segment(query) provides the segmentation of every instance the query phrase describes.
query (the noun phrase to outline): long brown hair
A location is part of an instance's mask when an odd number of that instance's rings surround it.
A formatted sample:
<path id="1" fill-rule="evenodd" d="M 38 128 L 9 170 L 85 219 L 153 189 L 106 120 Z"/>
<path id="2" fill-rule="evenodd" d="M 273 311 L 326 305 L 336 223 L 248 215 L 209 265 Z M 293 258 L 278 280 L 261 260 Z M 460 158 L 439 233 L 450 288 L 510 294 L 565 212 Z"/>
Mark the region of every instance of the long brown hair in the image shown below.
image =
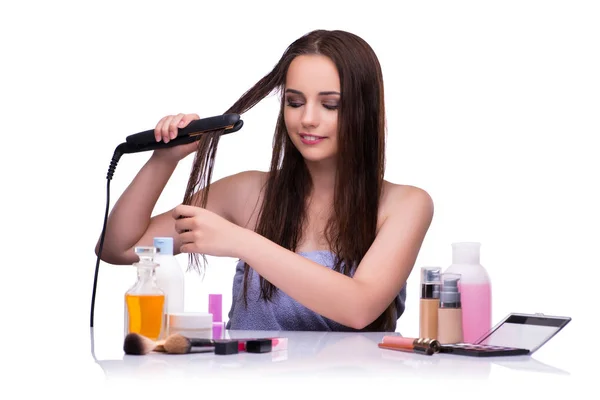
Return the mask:
<path id="1" fill-rule="evenodd" d="M 243 114 L 274 91 L 278 91 L 281 98 L 281 106 L 275 128 L 272 157 L 264 192 L 264 200 L 259 210 L 256 232 L 287 249 L 294 251 L 300 242 L 306 218 L 306 203 L 312 189 L 311 178 L 301 155 L 289 138 L 284 121 L 284 89 L 287 71 L 293 59 L 299 55 L 316 54 L 327 56 L 334 62 L 340 78 L 341 100 L 338 116 L 338 145 L 337 170 L 334 193 L 333 211 L 325 230 L 325 237 L 336 258 L 334 270 L 351 276 L 376 237 L 378 208 L 382 190 L 385 165 L 385 115 L 383 81 L 380 64 L 372 48 L 362 39 L 354 34 L 343 31 L 315 30 L 299 38 L 289 46 L 273 69 L 237 100 L 226 112 Z M 199 206 L 203 208 L 206 204 L 220 132 L 205 135 L 200 141 L 184 198 L 184 204 L 191 204 L 195 191 L 204 187 Z M 394 325 L 395 310 L 393 302 L 380 317 L 364 330 L 390 330 Z M 260 276 L 261 297 L 269 301 L 277 289 L 269 282 Z M 246 301 L 250 265 L 245 264 L 243 296 Z M 197 255 L 190 255 L 191 265 L 197 265 Z"/>

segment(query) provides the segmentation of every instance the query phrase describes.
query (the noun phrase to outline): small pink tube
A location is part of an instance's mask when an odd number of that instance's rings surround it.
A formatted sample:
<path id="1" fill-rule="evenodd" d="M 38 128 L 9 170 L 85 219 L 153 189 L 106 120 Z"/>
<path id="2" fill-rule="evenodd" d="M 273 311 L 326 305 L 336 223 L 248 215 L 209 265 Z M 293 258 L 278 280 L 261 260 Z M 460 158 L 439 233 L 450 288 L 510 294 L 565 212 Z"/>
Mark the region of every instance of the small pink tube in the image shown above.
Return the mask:
<path id="1" fill-rule="evenodd" d="M 386 344 L 391 344 L 395 345 L 399 347 L 405 348 L 409 350 L 412 350 L 414 346 L 415 339 L 413 338 L 408 338 L 400 336 L 384 336 L 381 342 L 381 343 Z"/>

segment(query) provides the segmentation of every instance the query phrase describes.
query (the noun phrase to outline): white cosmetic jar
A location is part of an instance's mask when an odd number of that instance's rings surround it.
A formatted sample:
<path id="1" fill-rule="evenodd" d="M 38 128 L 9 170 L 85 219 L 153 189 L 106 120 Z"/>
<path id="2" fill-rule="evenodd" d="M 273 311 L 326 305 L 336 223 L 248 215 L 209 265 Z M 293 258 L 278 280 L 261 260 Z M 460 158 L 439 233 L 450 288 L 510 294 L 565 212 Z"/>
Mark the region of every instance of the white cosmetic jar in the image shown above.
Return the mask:
<path id="1" fill-rule="evenodd" d="M 211 313 L 189 312 L 182 313 L 177 313 L 169 314 L 168 319 L 168 331 L 169 335 L 174 334 L 179 334 L 188 338 L 212 339 L 212 327 L 213 317 Z"/>

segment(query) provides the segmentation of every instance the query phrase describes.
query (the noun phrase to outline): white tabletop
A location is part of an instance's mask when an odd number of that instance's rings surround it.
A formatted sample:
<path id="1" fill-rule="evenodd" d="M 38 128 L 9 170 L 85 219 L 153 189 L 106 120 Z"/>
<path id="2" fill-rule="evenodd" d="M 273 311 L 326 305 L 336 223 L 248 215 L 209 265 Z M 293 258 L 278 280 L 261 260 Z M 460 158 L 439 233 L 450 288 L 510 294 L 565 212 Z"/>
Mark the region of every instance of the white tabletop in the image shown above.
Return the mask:
<path id="1" fill-rule="evenodd" d="M 172 355 L 161 353 L 152 353 L 141 356 L 125 355 L 122 349 L 122 339 L 114 335 L 101 337 L 91 332 L 92 348 L 96 362 L 102 369 L 108 381 L 127 380 L 151 381 L 155 379 L 207 379 L 254 379 L 259 378 L 294 379 L 301 378 L 302 382 L 340 378 L 354 382 L 385 379 L 400 385 L 392 391 L 401 391 L 402 382 L 431 381 L 444 380 L 478 382 L 489 387 L 505 387 L 507 379 L 525 382 L 542 382 L 547 389 L 551 385 L 569 386 L 573 375 L 559 364 L 553 365 L 536 360 L 535 355 L 481 358 L 444 354 L 424 355 L 378 348 L 377 344 L 386 333 L 297 332 L 285 331 L 227 331 L 226 338 L 245 338 L 284 337 L 288 338 L 287 350 L 258 354 L 241 352 L 233 355 L 217 355 L 207 351 L 182 355 Z M 102 358 L 98 353 L 99 347 L 109 351 L 113 356 Z"/>

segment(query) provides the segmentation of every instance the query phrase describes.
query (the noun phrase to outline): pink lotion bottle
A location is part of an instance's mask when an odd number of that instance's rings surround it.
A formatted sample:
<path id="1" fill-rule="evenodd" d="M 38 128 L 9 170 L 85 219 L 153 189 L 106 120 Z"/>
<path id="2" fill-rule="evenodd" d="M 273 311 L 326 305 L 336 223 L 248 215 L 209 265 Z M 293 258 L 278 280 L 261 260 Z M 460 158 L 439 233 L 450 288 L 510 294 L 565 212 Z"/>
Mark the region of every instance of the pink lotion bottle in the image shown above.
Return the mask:
<path id="1" fill-rule="evenodd" d="M 492 301 L 491 282 L 488 274 L 485 268 L 480 264 L 480 250 L 481 244 L 477 242 L 457 242 L 452 244 L 452 264 L 446 269 L 445 273 L 451 273 L 460 274 L 460 288 L 462 308 L 463 334 L 465 343 L 474 343 L 492 328 Z"/>

